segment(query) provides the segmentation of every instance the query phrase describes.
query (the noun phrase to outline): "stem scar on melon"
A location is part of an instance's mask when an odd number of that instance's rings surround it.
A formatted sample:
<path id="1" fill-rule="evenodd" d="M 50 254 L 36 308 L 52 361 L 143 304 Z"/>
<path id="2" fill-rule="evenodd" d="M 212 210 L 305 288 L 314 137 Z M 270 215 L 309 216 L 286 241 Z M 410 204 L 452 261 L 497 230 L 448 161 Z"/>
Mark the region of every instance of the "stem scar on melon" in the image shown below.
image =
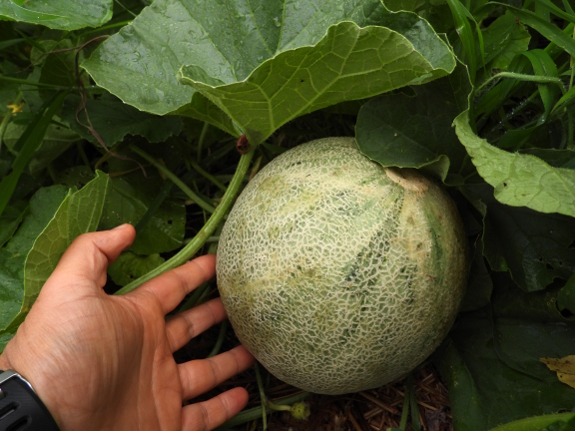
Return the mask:
<path id="1" fill-rule="evenodd" d="M 429 356 L 446 335 L 456 316 L 464 292 L 467 275 L 467 245 L 462 223 L 452 201 L 439 186 L 414 170 L 385 168 L 361 155 L 353 138 L 326 138 L 303 144 L 282 154 L 261 170 L 245 188 L 229 215 L 220 237 L 216 268 L 221 298 L 237 337 L 271 373 L 294 386 L 316 393 L 341 394 L 377 387 L 403 376 Z"/>

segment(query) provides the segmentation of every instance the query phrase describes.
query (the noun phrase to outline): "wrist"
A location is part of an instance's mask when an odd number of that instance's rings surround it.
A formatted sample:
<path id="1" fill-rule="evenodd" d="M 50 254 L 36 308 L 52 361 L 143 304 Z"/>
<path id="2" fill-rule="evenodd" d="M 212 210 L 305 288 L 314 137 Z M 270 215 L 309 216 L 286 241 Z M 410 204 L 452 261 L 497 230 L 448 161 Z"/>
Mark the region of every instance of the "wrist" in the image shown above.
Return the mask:
<path id="1" fill-rule="evenodd" d="M 5 354 L 3 353 L 1 354 L 0 355 L 0 370 L 8 370 L 12 368 Z"/>
<path id="2" fill-rule="evenodd" d="M 0 371 L 13 371 L 17 373 L 22 376 L 30 386 L 37 397 L 57 423 L 59 423 L 59 421 L 56 414 L 55 415 L 57 409 L 54 402 L 41 390 L 39 392 L 37 387 L 42 385 L 36 385 L 34 380 L 31 380 L 29 376 L 22 370 L 17 367 L 15 367 L 9 359 L 8 355 L 5 350 L 0 356 Z"/>
<path id="3" fill-rule="evenodd" d="M 58 426 L 49 411 L 40 399 L 26 379 L 14 371 L 3 371 L 0 375 L 0 410 L 2 414 L 0 417 L 0 429 L 5 430 L 12 430 L 28 428 L 31 425 L 30 431 L 59 431 Z"/>

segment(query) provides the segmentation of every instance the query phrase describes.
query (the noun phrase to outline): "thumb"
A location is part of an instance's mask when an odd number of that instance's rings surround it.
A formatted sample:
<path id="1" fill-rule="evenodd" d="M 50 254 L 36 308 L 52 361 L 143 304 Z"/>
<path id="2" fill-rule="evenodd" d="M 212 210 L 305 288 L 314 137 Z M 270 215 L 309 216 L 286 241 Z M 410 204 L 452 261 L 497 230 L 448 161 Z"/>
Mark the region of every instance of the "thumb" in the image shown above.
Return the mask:
<path id="1" fill-rule="evenodd" d="M 62 256 L 56 268 L 44 286 L 43 290 L 49 290 L 54 286 L 60 290 L 69 288 L 77 292 L 77 287 L 89 285 L 99 291 L 106 283 L 106 269 L 119 255 L 123 251 L 133 243 L 135 236 L 135 228 L 127 223 L 111 230 L 89 233 L 81 235 L 75 239 Z"/>

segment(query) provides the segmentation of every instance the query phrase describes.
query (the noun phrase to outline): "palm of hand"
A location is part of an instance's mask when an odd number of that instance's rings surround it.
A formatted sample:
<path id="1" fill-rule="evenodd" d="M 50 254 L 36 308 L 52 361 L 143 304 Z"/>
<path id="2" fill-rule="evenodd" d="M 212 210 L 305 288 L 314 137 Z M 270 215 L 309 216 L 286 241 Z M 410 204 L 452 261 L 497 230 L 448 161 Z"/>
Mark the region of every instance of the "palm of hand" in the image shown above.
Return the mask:
<path id="1" fill-rule="evenodd" d="M 247 403 L 247 394 L 243 388 L 235 388 L 207 401 L 182 407 L 182 401 L 192 399 L 251 365 L 253 358 L 241 346 L 212 358 L 177 365 L 171 355 L 194 336 L 226 317 L 220 300 L 214 300 L 165 321 L 164 317 L 195 287 L 213 276 L 214 256 L 204 256 L 152 280 L 129 294 L 117 297 L 106 295 L 102 289 L 106 279 L 106 266 L 133 242 L 134 232 L 132 228 L 125 228 L 85 235 L 72 244 L 43 288 L 40 296 L 14 339 L 9 343 L 0 359 L 0 366 L 18 371 L 28 379 L 57 421 L 62 431 L 73 430 L 156 430 L 160 431 L 205 430 L 214 428 L 238 412 Z"/>

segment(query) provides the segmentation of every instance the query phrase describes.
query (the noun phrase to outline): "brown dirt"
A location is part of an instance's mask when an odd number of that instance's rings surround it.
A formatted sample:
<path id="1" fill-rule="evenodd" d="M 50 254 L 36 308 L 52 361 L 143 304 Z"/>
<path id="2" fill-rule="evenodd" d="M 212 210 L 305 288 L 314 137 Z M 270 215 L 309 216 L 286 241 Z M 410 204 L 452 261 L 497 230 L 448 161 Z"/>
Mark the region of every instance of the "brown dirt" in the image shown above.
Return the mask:
<path id="1" fill-rule="evenodd" d="M 400 381 L 371 390 L 339 396 L 330 396 L 313 394 L 305 400 L 310 405 L 311 415 L 306 421 L 292 419 L 290 412 L 274 412 L 268 419 L 268 431 L 385 431 L 389 428 L 399 428 L 403 404 L 406 380 Z M 438 373 L 431 365 L 427 365 L 414 374 L 415 393 L 418 404 L 421 429 L 425 431 L 453 431 L 447 389 L 441 380 Z M 275 401 L 300 393 L 300 390 L 271 377 L 266 395 L 270 400 Z M 253 372 L 249 371 L 233 382 L 231 386 L 242 385 L 250 391 L 250 403 L 247 408 L 260 406 L 259 393 Z M 263 431 L 261 419 L 235 428 L 244 431 Z M 411 413 L 405 431 L 411 431 Z"/>

